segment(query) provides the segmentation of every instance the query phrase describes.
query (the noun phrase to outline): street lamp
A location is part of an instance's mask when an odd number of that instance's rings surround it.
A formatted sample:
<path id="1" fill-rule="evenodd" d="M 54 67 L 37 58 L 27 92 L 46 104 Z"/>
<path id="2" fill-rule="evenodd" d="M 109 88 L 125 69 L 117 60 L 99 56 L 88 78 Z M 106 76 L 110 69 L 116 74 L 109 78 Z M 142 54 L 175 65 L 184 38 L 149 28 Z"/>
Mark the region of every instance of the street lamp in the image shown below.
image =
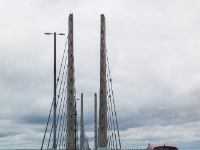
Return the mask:
<path id="1" fill-rule="evenodd" d="M 56 127 L 57 129 L 56 124 L 56 35 L 66 35 L 62 33 L 56 34 L 56 32 L 53 33 L 45 33 L 43 34 L 49 35 L 53 34 L 54 36 L 54 116 L 53 125 L 54 129 L 53 134 L 53 149 L 56 149 L 57 145 L 56 144 Z"/>
<path id="2" fill-rule="evenodd" d="M 60 35 L 66 35 L 62 33 L 56 34 L 55 32 L 53 33 L 43 33 L 47 35 L 53 34 Z"/>

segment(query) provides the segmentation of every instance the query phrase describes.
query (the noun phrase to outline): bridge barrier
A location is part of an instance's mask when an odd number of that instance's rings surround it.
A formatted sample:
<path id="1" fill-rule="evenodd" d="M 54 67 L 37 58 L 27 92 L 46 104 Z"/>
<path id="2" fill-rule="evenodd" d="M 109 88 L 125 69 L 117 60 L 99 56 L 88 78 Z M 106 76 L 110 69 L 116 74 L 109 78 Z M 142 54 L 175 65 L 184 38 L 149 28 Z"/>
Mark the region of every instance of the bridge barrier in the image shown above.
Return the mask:
<path id="1" fill-rule="evenodd" d="M 41 150 L 39 149 L 0 149 L 1 150 Z M 148 150 L 146 149 L 109 149 L 112 150 Z M 45 150 L 53 150 L 50 148 L 48 149 L 42 149 Z M 59 149 L 59 148 L 56 150 L 67 150 L 65 149 Z M 82 149 L 78 149 L 76 150 L 80 150 Z M 92 150 L 94 149 L 89 149 Z"/>

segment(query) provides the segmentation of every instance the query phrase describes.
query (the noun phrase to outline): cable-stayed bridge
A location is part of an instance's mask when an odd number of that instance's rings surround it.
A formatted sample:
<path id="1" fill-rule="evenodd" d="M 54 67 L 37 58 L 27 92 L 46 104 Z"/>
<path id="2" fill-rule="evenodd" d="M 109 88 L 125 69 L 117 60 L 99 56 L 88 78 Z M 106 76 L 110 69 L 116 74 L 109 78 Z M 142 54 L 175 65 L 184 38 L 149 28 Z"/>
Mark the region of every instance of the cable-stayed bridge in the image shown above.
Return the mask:
<path id="1" fill-rule="evenodd" d="M 68 20 L 68 32 L 67 39 L 64 50 L 61 63 L 59 70 L 58 75 L 56 75 L 56 35 L 64 35 L 62 34 L 56 34 L 54 31 L 54 49 L 54 95 L 52 103 L 46 125 L 43 139 L 41 145 L 41 149 L 62 149 L 73 150 L 80 149 L 89 150 L 90 148 L 89 143 L 84 127 L 83 106 L 84 102 L 83 93 L 81 95 L 81 107 L 80 130 L 80 135 L 78 135 L 77 112 L 76 101 L 80 99 L 76 98 L 75 78 L 74 71 L 75 70 L 74 65 L 75 58 L 74 57 L 74 40 L 73 27 L 73 14 L 70 14 Z M 106 20 L 104 15 L 102 14 L 100 18 L 100 81 L 100 86 L 99 95 L 94 93 L 94 149 L 97 150 L 98 148 L 121 149 L 121 144 L 116 111 L 114 95 L 112 87 L 112 81 L 111 74 L 109 66 L 109 61 L 107 53 L 106 42 Z M 99 104 L 99 110 L 97 110 L 97 104 Z M 97 100 L 97 95 L 99 96 L 99 100 Z M 50 32 L 45 34 L 51 34 Z"/>

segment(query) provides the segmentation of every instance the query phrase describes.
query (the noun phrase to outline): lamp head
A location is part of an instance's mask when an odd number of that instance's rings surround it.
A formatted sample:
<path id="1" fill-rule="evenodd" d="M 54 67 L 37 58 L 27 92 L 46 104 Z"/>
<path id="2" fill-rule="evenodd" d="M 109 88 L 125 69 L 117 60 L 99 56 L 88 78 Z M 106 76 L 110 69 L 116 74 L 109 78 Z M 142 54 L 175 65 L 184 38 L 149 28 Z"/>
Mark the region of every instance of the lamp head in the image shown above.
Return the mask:
<path id="1" fill-rule="evenodd" d="M 51 33 L 43 33 L 47 35 L 53 34 Z"/>

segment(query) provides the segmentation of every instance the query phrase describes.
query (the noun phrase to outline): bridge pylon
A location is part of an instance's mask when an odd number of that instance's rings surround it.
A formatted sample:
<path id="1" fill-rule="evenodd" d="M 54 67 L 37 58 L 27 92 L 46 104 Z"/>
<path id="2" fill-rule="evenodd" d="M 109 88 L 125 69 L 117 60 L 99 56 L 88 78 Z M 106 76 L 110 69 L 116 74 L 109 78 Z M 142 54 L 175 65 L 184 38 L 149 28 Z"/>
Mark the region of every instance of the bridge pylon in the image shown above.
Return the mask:
<path id="1" fill-rule="evenodd" d="M 100 89 L 99 93 L 100 97 L 99 112 L 99 147 L 107 147 L 107 89 L 106 72 L 106 42 L 105 44 L 106 37 L 106 33 L 105 35 L 106 29 L 105 22 L 105 18 L 103 14 L 101 14 L 100 29 L 100 65 Z"/>
<path id="2" fill-rule="evenodd" d="M 84 149 L 84 123 L 83 119 L 84 121 L 83 112 L 83 93 L 81 93 L 81 112 L 80 125 L 80 148 L 81 150 Z"/>
<path id="3" fill-rule="evenodd" d="M 94 150 L 97 150 L 98 145 L 97 142 L 98 144 L 97 131 L 98 133 L 97 128 L 97 95 L 95 92 L 94 97 Z"/>
<path id="4" fill-rule="evenodd" d="M 76 112 L 75 103 L 74 86 L 75 82 L 74 75 L 74 60 L 73 37 L 73 14 L 70 14 L 68 20 L 68 68 L 67 85 L 67 150 L 74 150 L 76 146 L 75 145 L 76 137 L 75 132 L 76 128 L 75 123 L 75 116 Z"/>

